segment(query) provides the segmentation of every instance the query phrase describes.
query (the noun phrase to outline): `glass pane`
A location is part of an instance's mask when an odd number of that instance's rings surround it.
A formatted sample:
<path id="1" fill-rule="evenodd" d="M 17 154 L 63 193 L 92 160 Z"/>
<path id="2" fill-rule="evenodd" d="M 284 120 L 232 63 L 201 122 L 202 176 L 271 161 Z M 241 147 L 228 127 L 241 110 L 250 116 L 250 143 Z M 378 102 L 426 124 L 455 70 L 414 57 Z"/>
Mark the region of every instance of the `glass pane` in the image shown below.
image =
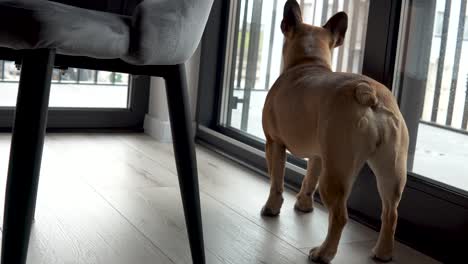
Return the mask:
<path id="1" fill-rule="evenodd" d="M 13 61 L 1 61 L 2 67 L 1 80 L 4 81 L 18 81 L 19 79 L 20 72 Z"/>
<path id="2" fill-rule="evenodd" d="M 96 72 L 95 70 L 81 69 L 80 68 L 79 82 L 82 83 L 95 83 L 96 77 Z"/>
<path id="3" fill-rule="evenodd" d="M 70 68 L 64 71 L 57 69 L 53 69 L 51 92 L 49 106 L 54 107 L 81 108 L 127 108 L 129 74 L 120 73 L 104 72 L 84 69 Z M 14 107 L 16 104 L 19 76 L 20 72 L 16 67 L 15 63 L 10 61 L 0 61 L 0 107 Z"/>
<path id="4" fill-rule="evenodd" d="M 468 41 L 464 36 L 467 17 L 467 1 L 421 0 L 414 0 L 407 4 L 408 12 L 403 22 L 403 36 L 400 40 L 398 69 L 396 73 L 395 89 L 401 99 L 401 108 L 410 131 L 410 155 L 407 169 L 418 174 L 464 190 L 468 190 L 468 132 L 467 128 L 468 118 Z"/>
<path id="5" fill-rule="evenodd" d="M 99 71 L 97 77 L 97 82 L 103 84 L 109 84 L 114 83 L 113 78 L 114 76 L 112 72 L 103 71 Z"/>
<path id="6" fill-rule="evenodd" d="M 283 12 L 284 1 L 241 0 L 237 24 L 233 25 L 231 57 L 231 72 L 225 92 L 225 114 L 221 123 L 226 126 L 237 129 L 260 139 L 264 139 L 261 119 L 263 106 L 268 91 L 280 74 L 282 62 L 282 53 L 283 35 L 280 28 Z M 367 22 L 369 0 L 331 0 L 327 1 L 319 0 L 305 0 L 300 2 L 303 13 L 303 19 L 305 23 L 316 25 L 323 25 L 334 14 L 340 11 L 346 11 L 349 17 L 348 30 L 344 45 L 334 50 L 332 60 L 332 66 L 335 71 L 361 72 Z M 235 46 L 233 39 L 237 39 Z"/>
<path id="7" fill-rule="evenodd" d="M 116 85 L 117 84 L 127 85 L 129 80 L 128 77 L 130 75 L 126 74 L 120 73 L 115 73 L 114 81 Z"/>
<path id="8" fill-rule="evenodd" d="M 67 70 L 62 72 L 60 76 L 60 82 L 65 83 L 77 83 L 78 81 L 78 69 L 74 68 L 70 68 Z"/>

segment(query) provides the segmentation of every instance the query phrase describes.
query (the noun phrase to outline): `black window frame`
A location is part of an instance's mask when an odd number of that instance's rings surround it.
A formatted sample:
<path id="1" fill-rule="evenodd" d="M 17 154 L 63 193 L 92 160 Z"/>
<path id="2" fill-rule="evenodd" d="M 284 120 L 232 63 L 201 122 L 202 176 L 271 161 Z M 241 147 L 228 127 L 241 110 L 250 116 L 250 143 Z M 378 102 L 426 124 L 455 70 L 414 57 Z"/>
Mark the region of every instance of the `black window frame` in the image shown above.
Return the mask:
<path id="1" fill-rule="evenodd" d="M 150 77 L 146 76 L 132 75 L 129 78 L 129 86 L 127 104 L 127 108 L 94 108 L 50 107 L 48 113 L 47 130 L 57 132 L 95 131 L 98 132 L 121 131 L 129 131 L 142 132 L 144 119 L 148 109 L 148 105 L 150 81 Z M 96 66 L 96 60 L 90 58 L 74 56 L 56 55 L 55 66 L 62 69 L 69 67 L 96 70 L 106 70 Z M 14 118 L 15 107 L 0 107 L 0 131 L 7 132 L 11 131 Z M 4 48 L 0 48 L 0 60 L 5 60 L 21 62 L 21 52 L 15 50 Z"/>
<path id="2" fill-rule="evenodd" d="M 468 224 L 468 192 L 447 185 L 408 171 L 408 180 L 399 211 L 399 220 L 396 239 L 426 254 L 444 262 L 457 263 L 465 258 L 463 245 L 468 245 Z M 215 0 L 202 42 L 200 73 L 198 94 L 196 139 L 199 144 L 204 145 L 227 157 L 248 167 L 268 178 L 266 163 L 264 156 L 264 144 L 255 138 L 230 128 L 220 126 L 219 119 L 221 110 L 221 99 L 223 87 L 226 55 L 228 44 L 227 34 L 229 27 L 230 15 L 239 13 L 240 5 L 234 5 L 232 1 Z M 371 0 L 369 10 L 365 49 L 362 72 L 384 84 L 392 90 L 393 86 L 399 34 L 405 34 L 404 29 L 400 29 L 400 20 L 405 18 L 401 15 L 404 7 L 403 0 L 391 0 L 387 1 Z M 375 178 L 371 170 L 365 165 L 358 178 L 348 202 L 350 217 L 376 230 L 380 229 L 380 199 L 377 192 Z M 299 190 L 305 169 L 306 163 L 302 160 L 289 156 L 286 167 L 285 184 L 294 190 Z M 397 98 L 401 103 L 401 90 L 396 93 Z M 425 210 L 427 204 L 435 210 Z M 237 24 L 239 18 L 238 14 L 233 22 Z M 320 202 L 318 193 L 315 198 Z M 407 0 L 413 2 L 425 0 Z"/>

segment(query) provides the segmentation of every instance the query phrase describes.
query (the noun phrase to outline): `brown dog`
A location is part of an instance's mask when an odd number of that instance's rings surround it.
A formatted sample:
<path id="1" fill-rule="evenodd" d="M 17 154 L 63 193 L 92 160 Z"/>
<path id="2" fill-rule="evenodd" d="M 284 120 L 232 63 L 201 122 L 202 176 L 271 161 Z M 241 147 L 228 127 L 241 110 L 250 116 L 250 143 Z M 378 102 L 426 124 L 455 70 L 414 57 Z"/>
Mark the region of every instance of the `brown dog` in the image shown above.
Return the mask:
<path id="1" fill-rule="evenodd" d="M 309 258 L 313 261 L 328 263 L 335 257 L 342 231 L 348 219 L 346 203 L 354 181 L 366 161 L 376 175 L 383 210 L 381 215 L 382 225 L 377 243 L 373 250 L 376 258 L 385 261 L 391 260 L 397 219 L 397 209 L 406 181 L 406 166 L 408 146 L 408 130 L 393 95 L 385 86 L 370 78 L 358 74 L 331 72 L 331 50 L 335 47 L 342 45 L 347 27 L 347 15 L 343 12 L 337 13 L 322 27 L 315 27 L 303 23 L 300 8 L 295 0 L 288 0 L 285 6 L 281 28 L 285 38 L 283 49 L 283 68 L 282 73 L 269 92 L 263 110 L 263 127 L 266 138 L 266 156 L 271 182 L 271 188 L 268 200 L 262 211 L 262 215 L 269 216 L 278 215 L 283 201 L 282 197 L 286 149 L 296 156 L 308 159 L 307 174 L 302 183 L 295 207 L 298 211 L 309 212 L 313 209 L 313 196 L 318 182 L 322 201 L 329 211 L 329 225 L 327 237 L 322 245 L 311 250 Z"/>

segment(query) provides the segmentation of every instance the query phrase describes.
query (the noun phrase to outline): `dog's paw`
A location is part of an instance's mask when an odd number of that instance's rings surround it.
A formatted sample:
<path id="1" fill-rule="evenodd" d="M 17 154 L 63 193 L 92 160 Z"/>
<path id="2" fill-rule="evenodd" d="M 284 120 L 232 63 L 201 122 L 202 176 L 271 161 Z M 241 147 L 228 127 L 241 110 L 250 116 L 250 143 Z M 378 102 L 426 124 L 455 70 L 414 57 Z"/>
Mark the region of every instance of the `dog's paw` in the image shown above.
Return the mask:
<path id="1" fill-rule="evenodd" d="M 387 257 L 389 258 L 383 259 L 381 258 L 376 255 L 373 255 L 372 259 L 380 263 L 388 263 L 392 261 L 394 259 L 391 257 Z"/>
<path id="2" fill-rule="evenodd" d="M 279 215 L 280 213 L 280 209 L 272 209 L 266 206 L 266 205 L 262 208 L 261 213 L 262 216 L 271 217 L 275 217 Z"/>
<path id="3" fill-rule="evenodd" d="M 387 250 L 387 252 L 383 252 L 382 250 L 378 251 L 377 246 L 376 247 L 372 249 L 373 255 L 373 259 L 381 263 L 387 263 L 392 261 L 393 260 L 392 256 L 392 252 Z"/>
<path id="4" fill-rule="evenodd" d="M 312 212 L 314 208 L 312 207 L 314 206 L 308 207 L 304 207 L 299 205 L 297 201 L 294 206 L 294 209 L 299 212 L 304 213 L 308 213 Z"/>
<path id="5" fill-rule="evenodd" d="M 309 253 L 309 260 L 315 263 L 324 264 L 329 264 L 331 261 L 333 257 L 334 256 L 328 256 L 321 251 L 320 248 L 321 247 L 316 247 L 312 249 L 311 249 Z"/>
<path id="6" fill-rule="evenodd" d="M 304 213 L 308 213 L 313 211 L 313 201 L 311 197 L 309 196 L 297 196 L 297 199 L 295 204 L 294 207 L 295 210 Z"/>
<path id="7" fill-rule="evenodd" d="M 270 195 L 266 203 L 263 207 L 261 211 L 261 215 L 270 217 L 277 216 L 279 215 L 282 205 L 284 201 L 282 195 Z"/>

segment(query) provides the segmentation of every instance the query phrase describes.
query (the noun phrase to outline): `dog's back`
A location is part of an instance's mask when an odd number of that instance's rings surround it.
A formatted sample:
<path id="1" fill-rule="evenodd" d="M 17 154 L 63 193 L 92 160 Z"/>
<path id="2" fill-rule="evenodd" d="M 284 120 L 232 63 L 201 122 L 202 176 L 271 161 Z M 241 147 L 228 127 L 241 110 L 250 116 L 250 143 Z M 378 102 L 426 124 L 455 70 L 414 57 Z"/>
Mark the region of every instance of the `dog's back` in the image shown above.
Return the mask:
<path id="1" fill-rule="evenodd" d="M 342 133 L 348 133 L 358 126 L 361 132 L 366 134 L 366 139 L 373 139 L 376 145 L 383 138 L 382 134 L 388 125 L 381 124 L 382 120 L 389 122 L 397 122 L 401 117 L 397 104 L 392 94 L 385 86 L 374 80 L 362 75 L 347 73 L 338 73 L 327 71 L 309 64 L 292 68 L 286 71 L 280 76 L 271 89 L 265 101 L 263 125 L 266 136 L 282 141 L 291 152 L 298 156 L 305 157 L 312 155 L 320 155 L 320 135 L 327 133 L 327 125 L 331 122 L 338 122 Z M 300 137 L 301 142 L 294 142 Z"/>

